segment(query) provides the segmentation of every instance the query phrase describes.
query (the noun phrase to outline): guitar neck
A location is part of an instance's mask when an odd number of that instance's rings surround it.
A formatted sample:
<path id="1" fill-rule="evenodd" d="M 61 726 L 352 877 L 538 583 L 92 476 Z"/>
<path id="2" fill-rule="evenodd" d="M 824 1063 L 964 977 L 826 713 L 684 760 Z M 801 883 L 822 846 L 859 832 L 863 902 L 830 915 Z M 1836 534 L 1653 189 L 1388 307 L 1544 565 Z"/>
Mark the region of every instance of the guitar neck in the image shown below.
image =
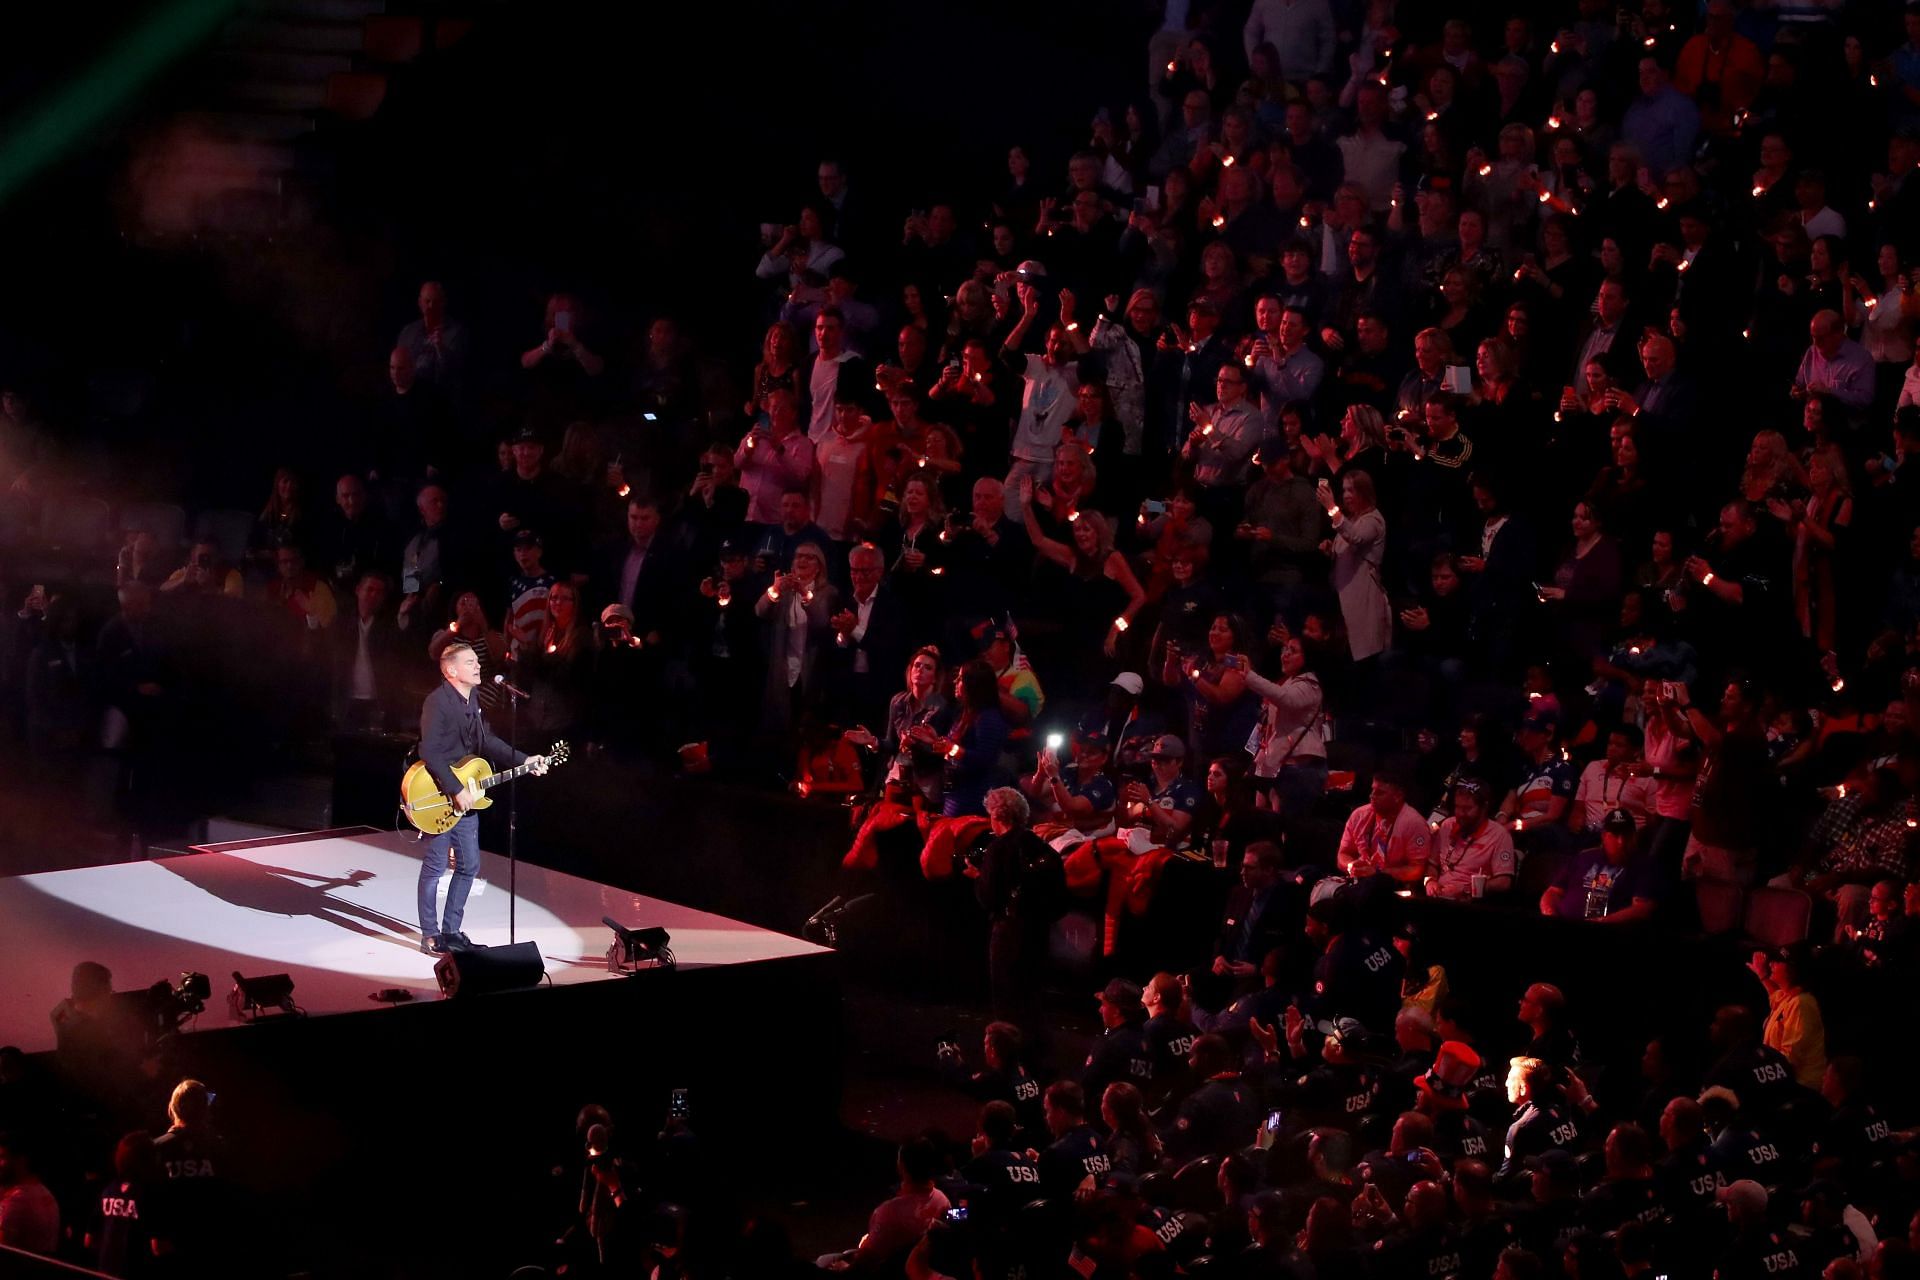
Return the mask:
<path id="1" fill-rule="evenodd" d="M 504 771 L 492 774 L 480 782 L 480 789 L 484 790 L 512 780 L 529 771 L 531 766 L 527 762 Z"/>
<path id="2" fill-rule="evenodd" d="M 510 781 L 531 771 L 533 757 L 530 756 L 526 763 L 492 774 L 477 785 L 483 791 L 496 785 Z M 547 757 L 550 767 L 564 759 L 567 745 L 564 741 L 550 747 Z"/>

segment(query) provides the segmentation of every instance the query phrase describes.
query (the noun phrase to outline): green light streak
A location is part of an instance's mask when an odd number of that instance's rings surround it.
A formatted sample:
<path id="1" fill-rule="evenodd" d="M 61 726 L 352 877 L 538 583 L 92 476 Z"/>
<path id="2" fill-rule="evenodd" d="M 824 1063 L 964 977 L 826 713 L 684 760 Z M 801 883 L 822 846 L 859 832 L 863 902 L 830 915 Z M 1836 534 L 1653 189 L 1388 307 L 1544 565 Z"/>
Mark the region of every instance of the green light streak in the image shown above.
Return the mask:
<path id="1" fill-rule="evenodd" d="M 49 100 L 30 108 L 30 117 L 4 131 L 4 142 L 0 142 L 0 203 L 10 198 L 41 170 L 56 161 L 105 120 L 169 64 L 207 39 L 237 8 L 239 0 L 180 0 L 162 7 Z"/>

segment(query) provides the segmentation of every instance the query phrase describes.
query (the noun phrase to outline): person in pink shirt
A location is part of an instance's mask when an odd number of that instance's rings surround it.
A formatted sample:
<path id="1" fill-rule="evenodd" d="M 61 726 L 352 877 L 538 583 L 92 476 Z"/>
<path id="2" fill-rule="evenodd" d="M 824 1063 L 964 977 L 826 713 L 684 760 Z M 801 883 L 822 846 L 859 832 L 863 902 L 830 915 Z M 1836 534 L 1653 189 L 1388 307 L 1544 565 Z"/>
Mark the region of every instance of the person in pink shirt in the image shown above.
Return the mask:
<path id="1" fill-rule="evenodd" d="M 816 520 L 837 543 L 864 535 L 869 529 L 875 486 L 870 446 L 874 424 L 851 396 L 835 403 L 833 429 L 814 449 L 813 502 Z"/>
<path id="2" fill-rule="evenodd" d="M 1643 757 L 1654 785 L 1646 834 L 1648 853 L 1660 866 L 1677 868 L 1690 831 L 1695 776 L 1699 769 L 1699 752 L 1692 739 L 1673 732 L 1669 720 L 1675 706 L 1664 697 L 1664 681 L 1647 680 L 1642 691 L 1643 718 L 1645 723 Z"/>
<path id="3" fill-rule="evenodd" d="M 897 1270 L 934 1221 L 951 1207 L 946 1195 L 932 1184 L 941 1167 L 940 1155 L 930 1140 L 921 1136 L 906 1143 L 899 1150 L 897 1166 L 901 1182 L 899 1192 L 873 1210 L 866 1233 L 856 1250 L 821 1258 L 818 1265 L 829 1271 L 855 1270 L 860 1272 Z"/>
<path id="4" fill-rule="evenodd" d="M 26 1152 L 10 1139 L 0 1137 L 0 1245 L 36 1254 L 52 1255 L 59 1246 L 61 1234 L 58 1204 L 52 1194 L 35 1173 Z"/>
<path id="5" fill-rule="evenodd" d="M 768 425 L 756 426 L 742 439 L 733 456 L 742 486 L 749 494 L 748 520 L 762 524 L 779 524 L 781 496 L 790 489 L 809 489 L 814 465 L 814 444 L 800 428 L 799 402 L 790 388 L 774 388 L 766 397 Z"/>
<path id="6" fill-rule="evenodd" d="M 1485 877 L 1483 893 L 1501 892 L 1511 887 L 1517 863 L 1511 835 L 1504 826 L 1487 820 L 1488 802 L 1481 782 L 1469 778 L 1454 788 L 1454 814 L 1442 821 L 1434 837 L 1427 869 L 1426 891 L 1430 897 L 1471 898 L 1474 877 Z"/>
<path id="7" fill-rule="evenodd" d="M 1336 856 L 1341 873 L 1356 878 L 1380 872 L 1410 887 L 1421 879 L 1427 865 L 1431 830 L 1425 821 L 1406 802 L 1406 787 L 1403 779 L 1384 773 L 1373 778 L 1369 801 L 1352 812 L 1342 833 Z"/>

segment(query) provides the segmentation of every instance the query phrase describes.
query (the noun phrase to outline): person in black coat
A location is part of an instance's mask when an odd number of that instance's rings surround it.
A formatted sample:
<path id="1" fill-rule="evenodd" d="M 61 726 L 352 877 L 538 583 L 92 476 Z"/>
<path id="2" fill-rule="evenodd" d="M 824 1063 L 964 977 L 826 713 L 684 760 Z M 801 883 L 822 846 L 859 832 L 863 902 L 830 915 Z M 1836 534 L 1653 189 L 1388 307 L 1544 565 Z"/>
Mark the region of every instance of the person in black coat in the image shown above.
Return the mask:
<path id="1" fill-rule="evenodd" d="M 331 712 L 334 725 L 342 729 L 380 729 L 403 714 L 407 664 L 405 652 L 409 647 L 388 604 L 392 594 L 391 581 L 382 573 L 366 572 L 354 586 L 355 608 L 349 616 L 338 618 L 330 630 Z"/>
<path id="2" fill-rule="evenodd" d="M 603 608 L 607 604 L 625 605 L 630 612 L 633 634 L 647 647 L 658 647 L 670 638 L 683 584 L 680 558 L 661 529 L 662 517 L 658 503 L 652 497 L 636 494 L 628 499 L 626 514 L 627 538 L 600 551 L 595 560 L 593 579 L 595 597 Z"/>
<path id="3" fill-rule="evenodd" d="M 826 658 L 830 665 L 829 699 L 841 724 L 884 725 L 897 671 L 907 662 L 909 622 L 904 602 L 882 580 L 885 565 L 882 551 L 866 543 L 855 546 L 848 555 L 848 571 L 852 590 L 843 600 L 843 607 L 828 619 L 836 639 Z"/>

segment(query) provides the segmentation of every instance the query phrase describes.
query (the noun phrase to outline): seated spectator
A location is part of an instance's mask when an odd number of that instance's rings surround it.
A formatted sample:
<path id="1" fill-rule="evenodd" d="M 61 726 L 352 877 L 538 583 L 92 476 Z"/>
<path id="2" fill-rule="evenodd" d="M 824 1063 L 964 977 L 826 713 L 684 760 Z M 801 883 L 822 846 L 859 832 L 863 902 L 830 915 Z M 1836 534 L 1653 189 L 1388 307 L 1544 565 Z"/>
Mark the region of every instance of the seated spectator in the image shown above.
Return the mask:
<path id="1" fill-rule="evenodd" d="M 1864 768 L 1851 773 L 1807 835 L 1801 855 L 1788 870 L 1770 882 L 1777 886 L 1800 889 L 1833 905 L 1836 942 L 1861 929 L 1868 921 L 1868 902 L 1874 883 L 1886 876 L 1906 878 L 1912 865 L 1914 807 L 1895 770 L 1888 768 Z"/>
<path id="2" fill-rule="evenodd" d="M 936 1146 L 924 1137 L 901 1145 L 896 1161 L 900 1184 L 897 1194 L 877 1207 L 869 1218 L 867 1230 L 856 1249 L 820 1259 L 822 1268 L 850 1271 L 859 1274 L 883 1274 L 899 1266 L 939 1216 L 951 1207 L 946 1195 L 933 1184 L 943 1165 Z"/>
<path id="3" fill-rule="evenodd" d="M 1587 764 L 1581 771 L 1572 804 L 1567 809 L 1567 824 L 1577 838 L 1600 833 L 1604 818 L 1615 809 L 1623 810 L 1642 828 L 1651 820 L 1654 786 L 1650 767 L 1642 758 L 1643 735 L 1637 725 L 1621 724 L 1608 730 L 1604 756 Z"/>
<path id="4" fill-rule="evenodd" d="M 1803 953 L 1792 948 L 1770 957 L 1756 951 L 1751 967 L 1767 989 L 1770 1009 L 1764 1028 L 1765 1044 L 1786 1058 L 1795 1079 L 1803 1088 L 1818 1089 L 1827 1064 L 1824 1027 L 1819 1002 L 1806 987 L 1806 963 Z"/>
<path id="5" fill-rule="evenodd" d="M 1425 876 L 1430 859 L 1430 832 L 1428 824 L 1406 801 L 1407 787 L 1404 777 L 1383 772 L 1373 778 L 1369 801 L 1354 810 L 1346 821 L 1337 850 L 1337 864 L 1341 873 L 1355 879 L 1382 872 L 1403 886 L 1414 886 Z"/>
<path id="6" fill-rule="evenodd" d="M 1510 889 L 1518 860 L 1507 828 L 1487 818 L 1483 788 L 1471 780 L 1454 789 L 1454 813 L 1442 822 L 1434 834 L 1426 866 L 1425 890 L 1429 896 L 1451 898 L 1481 897 L 1488 893 L 1500 893 Z"/>
<path id="7" fill-rule="evenodd" d="M 1640 848 L 1634 815 L 1623 808 L 1613 808 L 1601 819 L 1599 847 L 1583 850 L 1541 895 L 1540 913 L 1572 920 L 1602 920 L 1613 923 L 1642 923 L 1652 918 L 1663 898 L 1658 871 Z"/>

